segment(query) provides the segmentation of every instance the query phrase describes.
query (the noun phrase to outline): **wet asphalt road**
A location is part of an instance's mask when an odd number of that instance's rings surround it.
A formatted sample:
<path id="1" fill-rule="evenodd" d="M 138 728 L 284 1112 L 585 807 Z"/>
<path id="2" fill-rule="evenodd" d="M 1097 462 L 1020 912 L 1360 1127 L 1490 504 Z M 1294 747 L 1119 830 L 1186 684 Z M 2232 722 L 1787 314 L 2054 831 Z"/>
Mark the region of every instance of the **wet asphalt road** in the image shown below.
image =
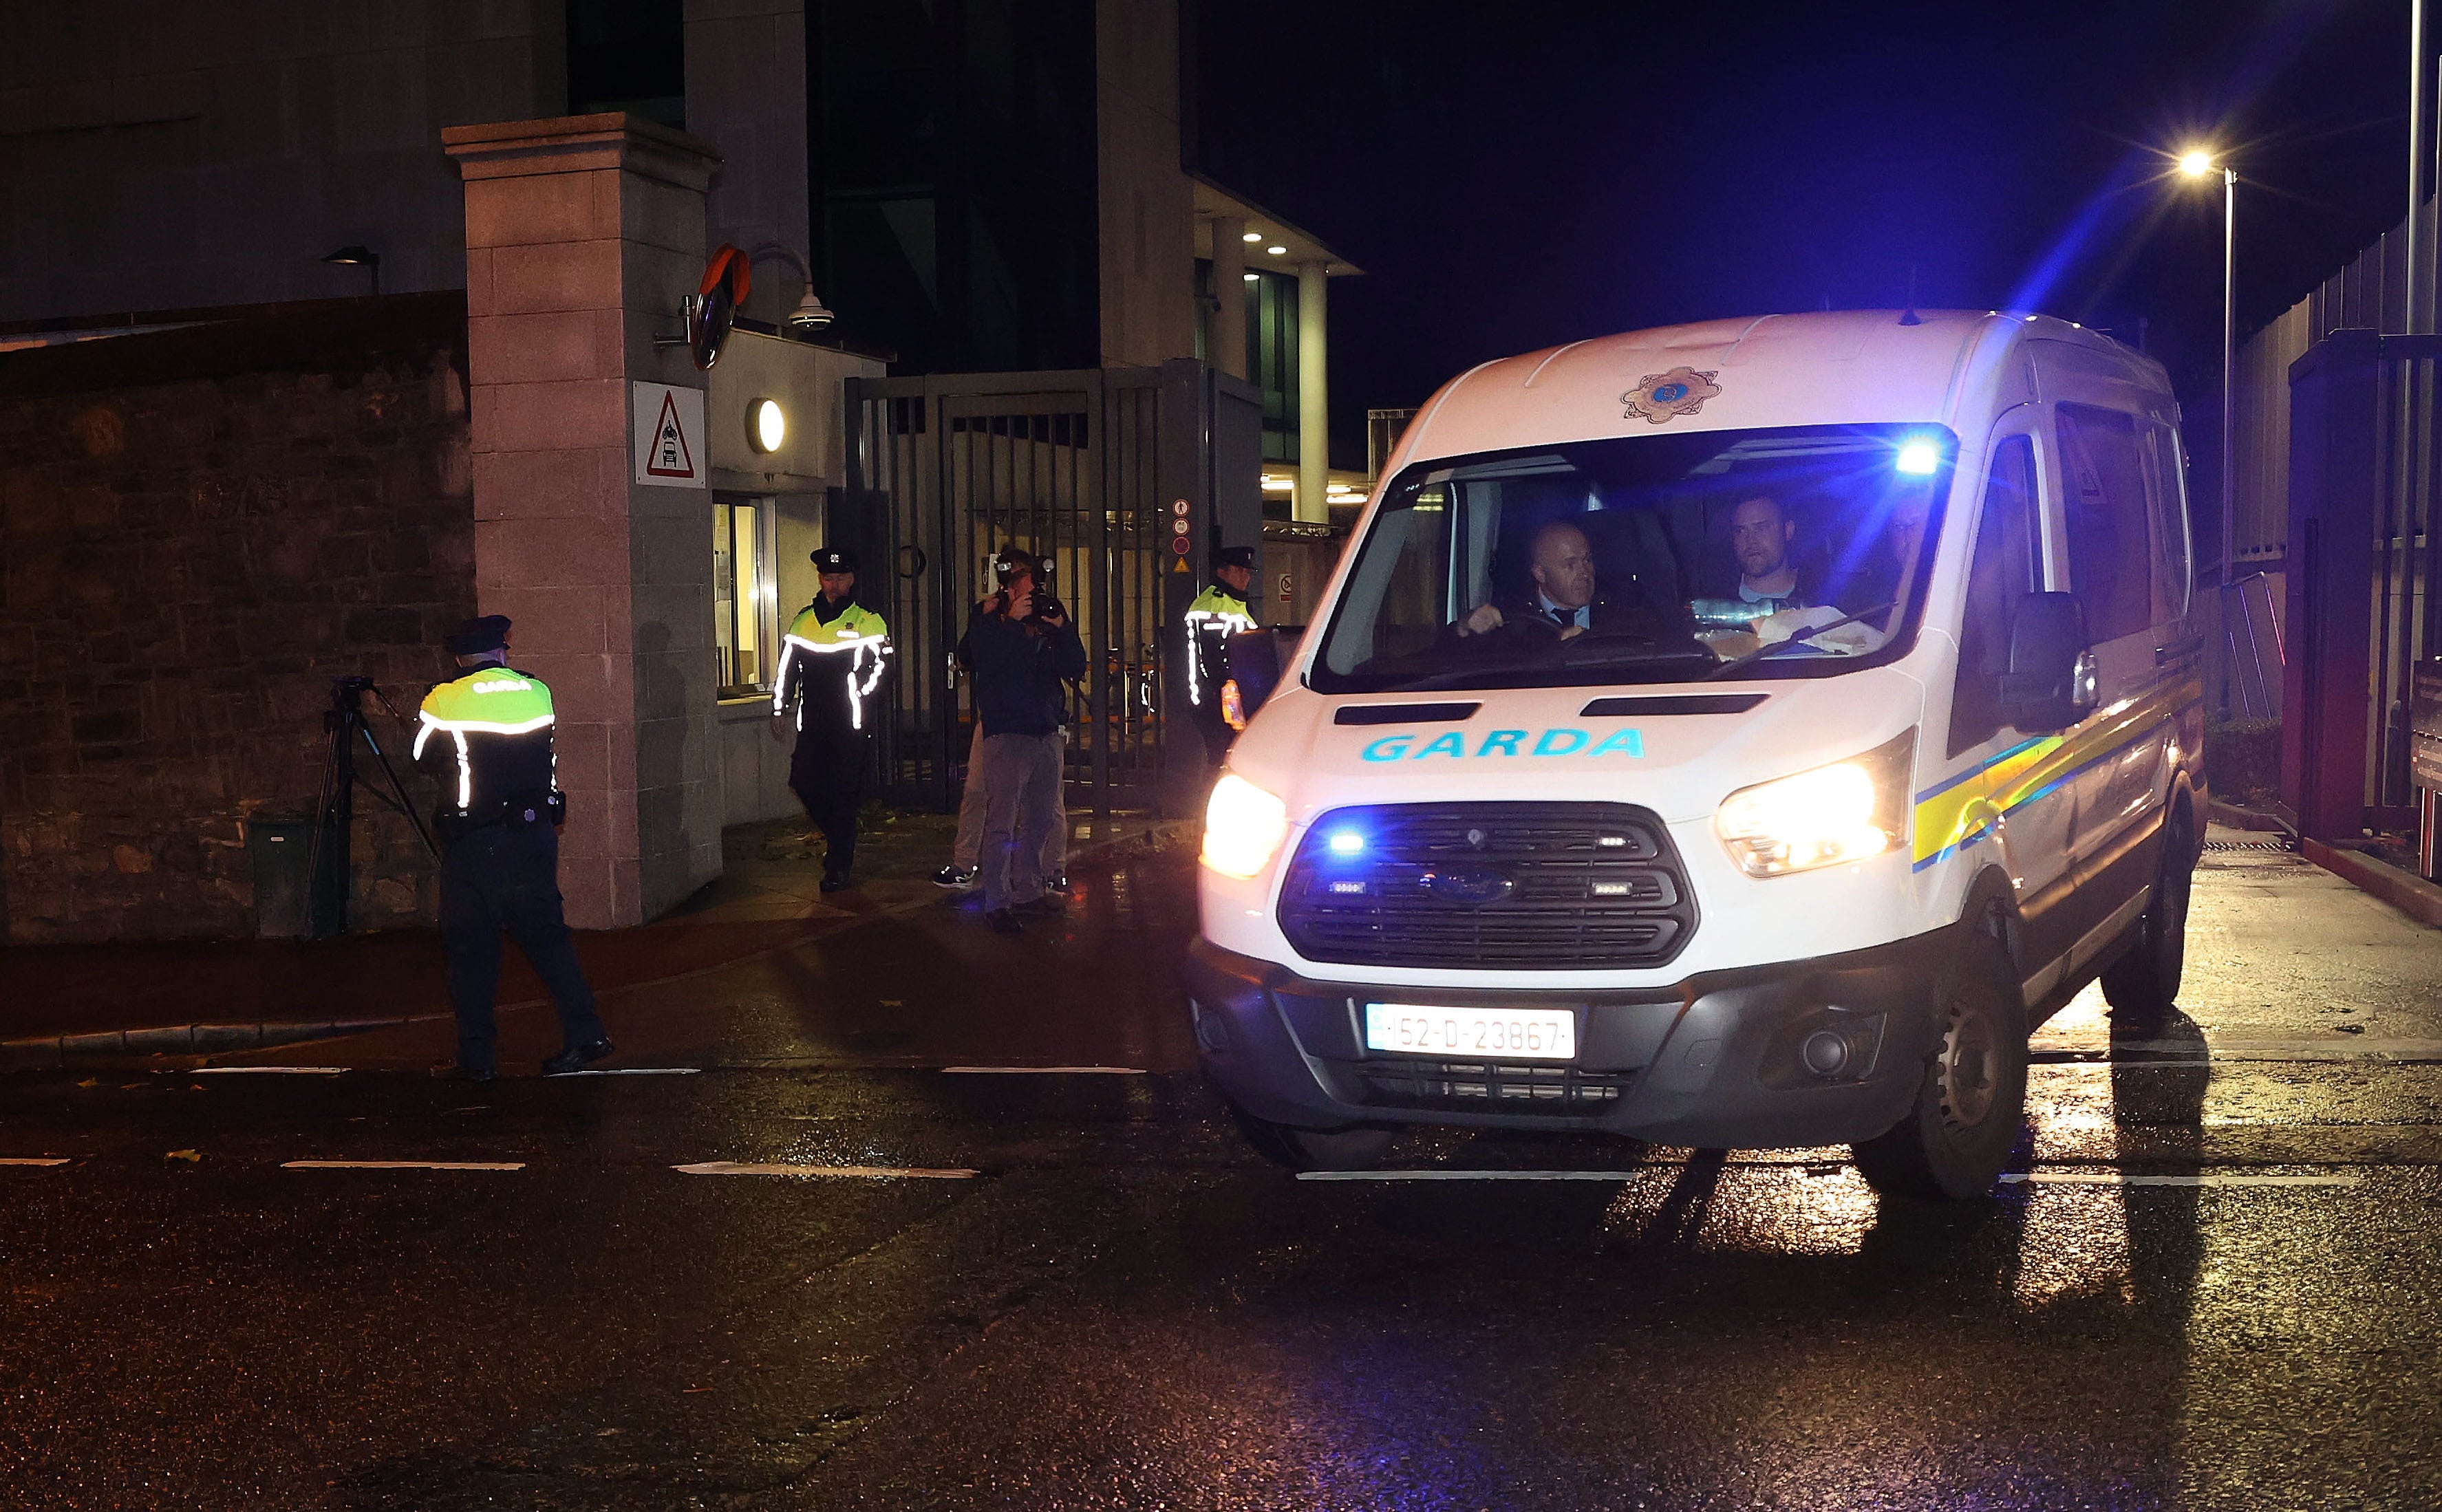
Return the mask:
<path id="1" fill-rule="evenodd" d="M 43 1507 L 2091 1508 L 2441 1506 L 2442 940 L 2290 857 L 2219 850 L 2198 881 L 2185 1014 L 2155 1041 L 2113 1044 L 2098 1004 L 2084 999 L 2040 1034 L 2024 1180 L 1957 1210 L 1879 1205 L 1834 1151 L 1728 1156 L 1561 1139 L 1411 1137 L 1389 1162 L 1402 1172 L 1608 1172 L 1607 1179 L 1294 1181 L 1252 1159 L 1192 1072 L 1169 968 L 1189 923 L 1184 857 L 1140 857 L 1087 878 L 1071 925 L 1000 941 L 955 908 L 930 909 L 606 1005 L 632 1066 L 697 1066 L 697 1073 L 446 1086 L 405 1068 L 428 1047 L 376 1036 L 258 1059 L 345 1067 L 338 1075 L 22 1074 L 0 1078 L 0 1157 L 66 1162 L 0 1167 L 0 1505 Z M 974 1172 L 894 1178 L 685 1173 L 702 1161 Z M 1107 1065 L 1146 1074 L 945 1074 L 956 1064 Z M 293 1160 L 444 1160 L 518 1169 L 287 1168 Z"/>

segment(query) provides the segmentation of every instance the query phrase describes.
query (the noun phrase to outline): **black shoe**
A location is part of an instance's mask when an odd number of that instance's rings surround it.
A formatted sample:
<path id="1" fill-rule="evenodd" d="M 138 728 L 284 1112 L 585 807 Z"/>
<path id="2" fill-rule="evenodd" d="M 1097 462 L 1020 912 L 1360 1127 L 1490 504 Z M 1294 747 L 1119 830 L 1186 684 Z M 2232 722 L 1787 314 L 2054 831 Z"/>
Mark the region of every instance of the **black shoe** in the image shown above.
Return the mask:
<path id="1" fill-rule="evenodd" d="M 989 912 L 987 917 L 993 931 L 997 934 L 1010 935 L 1019 935 L 1024 933 L 1024 925 L 1013 909 L 1005 908 Z"/>
<path id="2" fill-rule="evenodd" d="M 495 1069 L 471 1067 L 456 1062 L 443 1062 L 430 1066 L 429 1074 L 433 1079 L 478 1084 L 491 1083 L 498 1078 Z"/>
<path id="3" fill-rule="evenodd" d="M 1048 879 L 1046 884 L 1048 889 L 1055 892 L 1066 892 L 1070 884 L 1067 874 L 1060 871 Z"/>
<path id="4" fill-rule="evenodd" d="M 615 1050 L 612 1043 L 606 1038 L 582 1045 L 569 1047 L 542 1063 L 543 1073 L 548 1076 L 569 1074 L 592 1062 L 608 1057 Z"/>
<path id="5" fill-rule="evenodd" d="M 820 891 L 825 894 L 851 889 L 854 885 L 852 875 L 847 872 L 830 872 L 827 871 L 820 884 Z"/>
<path id="6" fill-rule="evenodd" d="M 974 866 L 962 867 L 955 865 L 946 865 L 934 874 L 933 881 L 937 886 L 951 889 L 969 889 L 975 884 L 978 868 Z"/>

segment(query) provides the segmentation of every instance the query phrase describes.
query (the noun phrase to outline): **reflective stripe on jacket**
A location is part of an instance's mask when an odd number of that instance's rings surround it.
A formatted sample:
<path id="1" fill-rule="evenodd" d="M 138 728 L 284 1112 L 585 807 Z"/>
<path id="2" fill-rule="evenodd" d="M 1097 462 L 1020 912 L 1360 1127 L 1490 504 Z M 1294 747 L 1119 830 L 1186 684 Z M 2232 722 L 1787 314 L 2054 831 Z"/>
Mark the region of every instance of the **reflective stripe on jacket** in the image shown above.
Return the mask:
<path id="1" fill-rule="evenodd" d="M 456 758 L 456 789 L 446 792 L 440 811 L 445 816 L 483 818 L 513 799 L 538 800 L 556 792 L 553 729 L 555 714 L 551 690 L 538 679 L 499 664 L 469 668 L 432 688 L 422 702 L 411 756 L 421 761 L 435 736 L 447 736 Z"/>
<path id="2" fill-rule="evenodd" d="M 823 605 L 819 600 L 795 615 L 784 638 L 780 666 L 774 683 L 773 713 L 786 716 L 793 701 L 797 704 L 796 727 L 845 725 L 862 732 L 864 707 L 877 689 L 892 651 L 884 616 L 851 601 L 826 624 L 817 613 Z"/>
<path id="3" fill-rule="evenodd" d="M 1206 684 L 1215 689 L 1228 678 L 1227 644 L 1239 631 L 1255 628 L 1248 601 L 1221 583 L 1211 584 L 1191 603 L 1182 619 L 1191 641 L 1188 661 L 1188 695 L 1191 705 L 1201 706 Z"/>

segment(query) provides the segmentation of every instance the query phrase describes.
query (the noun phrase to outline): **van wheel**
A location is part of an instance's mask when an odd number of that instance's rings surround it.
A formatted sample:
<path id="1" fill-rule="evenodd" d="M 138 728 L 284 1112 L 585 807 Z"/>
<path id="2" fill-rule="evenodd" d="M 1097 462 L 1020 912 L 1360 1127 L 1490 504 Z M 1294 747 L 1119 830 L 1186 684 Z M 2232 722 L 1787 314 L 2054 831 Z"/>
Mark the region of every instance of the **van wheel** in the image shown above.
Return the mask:
<path id="1" fill-rule="evenodd" d="M 2116 1028 L 2149 1033 L 2160 1029 L 2174 1007 L 2183 975 L 2184 945 L 2196 850 L 2185 805 L 2175 807 L 2168 820 L 2153 898 L 2140 922 L 2138 940 L 2102 974 L 2101 984 Z"/>
<path id="2" fill-rule="evenodd" d="M 1990 1191 L 2017 1142 L 2023 1121 L 2028 1063 L 2028 1035 L 2024 1009 L 2007 953 L 1997 942 L 1979 935 L 1957 971 L 1940 985 L 1943 1008 L 1941 1039 L 1928 1058 L 1914 1105 L 1899 1123 L 1882 1136 L 1851 1147 L 1858 1171 L 1876 1192 L 1886 1196 L 1966 1200 Z"/>
<path id="3" fill-rule="evenodd" d="M 1355 1171 L 1374 1168 L 1395 1137 L 1391 1130 L 1360 1126 L 1330 1131 L 1297 1128 L 1259 1119 L 1231 1103 L 1232 1116 L 1249 1143 L 1267 1159 L 1291 1171 Z"/>

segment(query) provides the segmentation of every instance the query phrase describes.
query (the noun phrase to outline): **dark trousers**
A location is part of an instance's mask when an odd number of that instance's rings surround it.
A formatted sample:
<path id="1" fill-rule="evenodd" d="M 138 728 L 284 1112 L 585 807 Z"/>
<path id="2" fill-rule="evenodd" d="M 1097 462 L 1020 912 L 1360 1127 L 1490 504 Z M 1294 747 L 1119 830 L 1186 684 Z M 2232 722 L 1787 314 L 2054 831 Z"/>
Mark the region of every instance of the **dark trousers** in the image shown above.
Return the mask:
<path id="1" fill-rule="evenodd" d="M 810 723 L 798 732 L 792 757 L 789 785 L 826 839 L 826 872 L 846 876 L 852 868 L 867 758 L 866 735 L 849 726 L 833 728 Z"/>
<path id="2" fill-rule="evenodd" d="M 589 1044 L 608 1037 L 574 950 L 556 881 L 556 830 L 547 824 L 518 829 L 498 825 L 469 831 L 446 841 L 441 870 L 440 921 L 447 962 L 448 987 L 459 1037 L 458 1064 L 475 1069 L 497 1069 L 495 1006 L 504 931 L 514 938 L 552 996 L 567 1046 Z"/>

